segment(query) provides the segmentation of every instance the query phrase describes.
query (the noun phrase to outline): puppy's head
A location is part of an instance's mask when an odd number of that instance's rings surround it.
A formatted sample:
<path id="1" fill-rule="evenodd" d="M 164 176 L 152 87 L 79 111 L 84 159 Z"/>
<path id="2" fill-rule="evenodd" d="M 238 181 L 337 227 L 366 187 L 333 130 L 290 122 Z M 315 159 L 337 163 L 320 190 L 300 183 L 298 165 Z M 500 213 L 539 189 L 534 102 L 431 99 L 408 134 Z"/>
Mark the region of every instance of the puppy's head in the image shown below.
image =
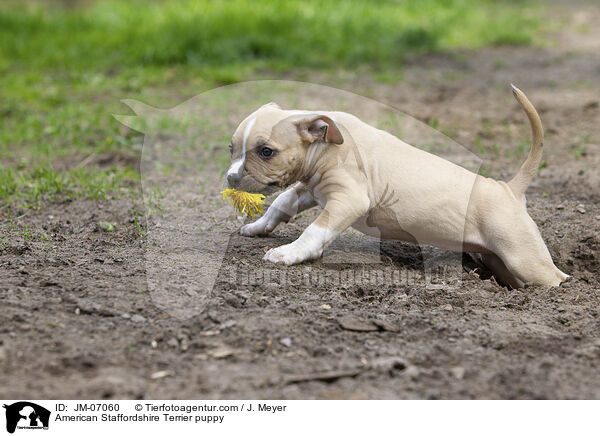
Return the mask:
<path id="1" fill-rule="evenodd" d="M 282 188 L 297 181 L 310 158 L 308 148 L 312 145 L 320 143 L 343 144 L 342 134 L 332 119 L 324 114 L 282 110 L 276 103 L 268 103 L 243 120 L 236 130 L 229 145 L 232 163 L 226 174 L 226 180 L 229 187 L 248 191 L 269 192 L 268 186 Z"/>

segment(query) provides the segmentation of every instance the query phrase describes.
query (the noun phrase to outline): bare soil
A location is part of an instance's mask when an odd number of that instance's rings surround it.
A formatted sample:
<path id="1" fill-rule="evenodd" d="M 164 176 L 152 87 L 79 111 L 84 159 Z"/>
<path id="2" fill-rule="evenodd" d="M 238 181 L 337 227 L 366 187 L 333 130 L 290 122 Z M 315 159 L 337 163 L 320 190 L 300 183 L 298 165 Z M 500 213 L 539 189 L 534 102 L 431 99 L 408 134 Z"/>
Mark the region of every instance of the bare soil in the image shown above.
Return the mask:
<path id="1" fill-rule="evenodd" d="M 545 166 L 528 190 L 528 207 L 558 267 L 573 277 L 559 287 L 509 290 L 479 276 L 466 261 L 459 287 L 432 289 L 415 279 L 411 284 L 343 283 L 306 286 L 301 283 L 233 283 L 219 277 L 205 311 L 183 320 L 157 307 L 148 289 L 145 253 L 147 242 L 131 219 L 139 213 L 127 198 L 99 202 L 78 200 L 50 204 L 39 210 L 13 210 L 14 227 L 48 234 L 48 241 L 27 237 L 26 231 L 7 231 L 0 252 L 0 398 L 179 398 L 368 399 L 483 399 L 600 398 L 600 174 L 600 58 L 599 7 L 582 3 L 572 7 L 552 4 L 548 19 L 557 21 L 545 47 L 501 48 L 411 59 L 399 84 L 381 84 L 368 76 L 340 72 L 339 78 L 314 75 L 314 79 L 383 101 L 441 129 L 484 159 L 483 169 L 492 177 L 508 179 L 525 157 L 515 152 L 519 138 L 528 137 L 528 123 L 507 88 L 512 81 L 525 91 L 539 111 L 546 127 Z M 221 271 L 224 277 L 234 265 L 259 269 L 264 249 L 292 241 L 314 217 L 313 211 L 282 226 L 266 239 L 243 238 L 232 233 Z M 380 248 L 386 265 L 418 273 L 423 265 L 419 247 L 387 241 Z M 290 270 L 335 271 L 340 265 L 317 261 Z M 98 230 L 98 221 L 116 222 L 115 232 Z M 477 141 L 488 150 L 481 155 Z"/>

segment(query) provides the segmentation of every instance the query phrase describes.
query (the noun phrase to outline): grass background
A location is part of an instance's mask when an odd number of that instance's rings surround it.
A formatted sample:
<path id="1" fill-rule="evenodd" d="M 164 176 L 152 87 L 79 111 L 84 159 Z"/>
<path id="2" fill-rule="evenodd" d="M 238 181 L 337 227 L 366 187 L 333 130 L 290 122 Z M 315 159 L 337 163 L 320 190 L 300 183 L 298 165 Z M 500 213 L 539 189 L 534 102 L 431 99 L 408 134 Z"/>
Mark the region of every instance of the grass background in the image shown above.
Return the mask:
<path id="1" fill-rule="evenodd" d="M 333 79 L 336 71 L 352 69 L 386 80 L 400 80 L 402 64 L 414 54 L 452 53 L 459 49 L 475 49 L 493 45 L 533 43 L 542 25 L 537 7 L 525 0 L 410 0 L 352 1 L 278 0 L 255 2 L 243 0 L 167 1 L 31 1 L 3 0 L 0 7 L 0 203 L 39 208 L 46 201 L 78 196 L 103 199 L 117 194 L 136 180 L 135 161 L 141 147 L 140 135 L 121 126 L 111 115 L 127 111 L 118 101 L 128 97 L 166 108 L 214 86 L 256 78 L 305 77 L 314 71 L 329 73 Z M 104 156 L 103 163 L 87 164 L 92 156 Z"/>

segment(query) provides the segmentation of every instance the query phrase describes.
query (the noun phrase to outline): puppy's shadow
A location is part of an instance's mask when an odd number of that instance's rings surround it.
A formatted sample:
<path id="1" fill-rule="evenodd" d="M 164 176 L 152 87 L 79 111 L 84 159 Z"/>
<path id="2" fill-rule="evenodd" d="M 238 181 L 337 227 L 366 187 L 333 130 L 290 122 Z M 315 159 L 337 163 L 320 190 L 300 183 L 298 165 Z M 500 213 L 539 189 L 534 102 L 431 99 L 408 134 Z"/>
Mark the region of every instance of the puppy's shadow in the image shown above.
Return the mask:
<path id="1" fill-rule="evenodd" d="M 423 271 L 424 267 L 423 253 L 420 246 L 418 245 L 395 241 L 380 241 L 380 251 L 382 258 L 391 260 L 393 265 L 400 269 L 406 269 Z"/>

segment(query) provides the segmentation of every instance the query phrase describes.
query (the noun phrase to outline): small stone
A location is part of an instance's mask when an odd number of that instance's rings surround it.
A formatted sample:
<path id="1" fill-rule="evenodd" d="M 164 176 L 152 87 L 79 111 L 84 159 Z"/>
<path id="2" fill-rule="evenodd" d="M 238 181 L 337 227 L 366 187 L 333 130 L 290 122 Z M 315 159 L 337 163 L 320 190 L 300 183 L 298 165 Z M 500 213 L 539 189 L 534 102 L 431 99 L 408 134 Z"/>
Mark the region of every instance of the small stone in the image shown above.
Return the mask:
<path id="1" fill-rule="evenodd" d="M 442 309 L 446 311 L 453 311 L 453 306 L 449 304 L 445 304 L 447 305 L 442 306 Z"/>
<path id="2" fill-rule="evenodd" d="M 323 304 L 319 306 L 320 309 L 327 310 L 331 309 L 331 306 L 328 304 Z"/>
<path id="3" fill-rule="evenodd" d="M 172 347 L 177 347 L 179 346 L 179 342 L 176 338 L 172 338 L 167 341 L 167 345 L 171 346 Z"/>
<path id="4" fill-rule="evenodd" d="M 584 205 L 582 204 L 580 204 L 576 206 L 576 209 L 579 213 L 584 214 L 586 213 L 586 210 Z"/>
<path id="5" fill-rule="evenodd" d="M 222 330 L 235 326 L 237 324 L 235 320 L 229 320 L 219 325 L 219 329 Z"/>
<path id="6" fill-rule="evenodd" d="M 404 376 L 405 375 L 411 379 L 414 380 L 418 378 L 421 372 L 418 367 L 414 366 L 408 366 L 404 372 Z"/>
<path id="7" fill-rule="evenodd" d="M 461 380 L 463 379 L 466 371 L 464 367 L 454 367 L 451 369 L 451 373 L 456 379 Z"/>
<path id="8" fill-rule="evenodd" d="M 385 320 L 375 319 L 372 321 L 374 325 L 385 331 L 394 332 L 398 332 L 400 331 L 400 327 L 389 322 Z"/>
<path id="9" fill-rule="evenodd" d="M 363 320 L 350 316 L 346 316 L 339 319 L 338 320 L 339 325 L 344 329 L 347 330 L 361 332 L 377 331 L 379 328 L 369 320 Z"/>
<path id="10" fill-rule="evenodd" d="M 158 371 L 154 373 L 149 377 L 154 380 L 164 378 L 173 375 L 171 371 L 165 370 L 161 370 L 163 371 Z"/>
<path id="11" fill-rule="evenodd" d="M 80 308 L 76 308 L 75 310 L 75 314 L 78 315 L 80 315 L 81 311 Z"/>
<path id="12" fill-rule="evenodd" d="M 146 320 L 144 317 L 138 314 L 136 314 L 131 317 L 131 321 L 138 323 L 143 322 L 147 321 Z"/>
<path id="13" fill-rule="evenodd" d="M 286 338 L 282 338 L 280 341 L 281 344 L 287 347 L 290 347 L 292 343 L 292 342 L 291 338 L 287 337 Z"/>
<path id="14" fill-rule="evenodd" d="M 596 220 L 600 220 L 600 215 L 598 215 L 596 216 L 595 217 Z"/>
<path id="15" fill-rule="evenodd" d="M 121 316 L 122 318 L 129 319 L 131 318 L 131 315 L 127 313 L 123 313 Z"/>
<path id="16" fill-rule="evenodd" d="M 556 209 L 561 210 L 562 210 L 566 207 L 565 206 L 564 204 L 561 204 L 557 206 Z"/>
<path id="17" fill-rule="evenodd" d="M 398 370 L 402 371 L 406 369 L 408 365 L 406 361 L 400 357 L 385 357 L 374 360 L 369 366 L 373 369 L 382 370 Z"/>
<path id="18" fill-rule="evenodd" d="M 151 347 L 155 349 L 158 347 L 158 344 L 156 340 L 152 340 L 151 343 Z"/>
<path id="19" fill-rule="evenodd" d="M 202 336 L 214 336 L 220 334 L 220 330 L 207 330 L 199 333 Z"/>
<path id="20" fill-rule="evenodd" d="M 224 345 L 222 345 L 211 351 L 207 353 L 212 357 L 217 359 L 221 359 L 229 357 L 233 355 L 234 354 L 234 350 Z"/>
<path id="21" fill-rule="evenodd" d="M 490 344 L 491 348 L 495 349 L 496 350 L 500 350 L 504 349 L 508 345 L 508 341 L 501 339 L 497 339 L 499 340 L 493 340 Z"/>
<path id="22" fill-rule="evenodd" d="M 232 307 L 237 308 L 241 308 L 243 304 L 241 300 L 236 296 L 230 295 L 231 296 L 226 296 L 224 299 L 227 304 Z"/>

